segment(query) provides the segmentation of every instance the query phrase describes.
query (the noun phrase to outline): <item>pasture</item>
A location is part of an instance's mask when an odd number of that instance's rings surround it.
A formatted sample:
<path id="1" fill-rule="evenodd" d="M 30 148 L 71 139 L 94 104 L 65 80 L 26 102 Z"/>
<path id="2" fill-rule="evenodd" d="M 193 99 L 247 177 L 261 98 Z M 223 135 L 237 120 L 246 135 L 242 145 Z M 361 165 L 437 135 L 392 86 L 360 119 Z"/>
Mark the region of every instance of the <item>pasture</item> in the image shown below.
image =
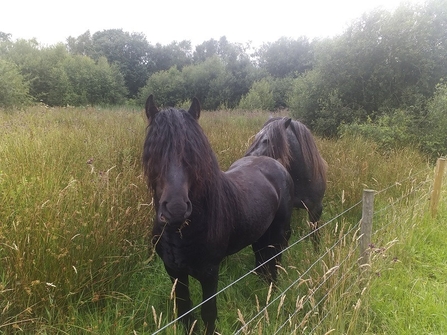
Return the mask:
<path id="1" fill-rule="evenodd" d="M 141 153 L 147 125 L 143 110 L 112 110 L 37 107 L 22 111 L 0 113 L 0 333 L 51 334 L 151 334 L 175 318 L 172 286 L 161 261 L 149 245 L 153 208 L 141 167 Z M 445 262 L 447 246 L 445 221 L 447 209 L 441 202 L 438 219 L 431 219 L 427 212 L 433 169 L 425 157 L 408 148 L 383 152 L 373 143 L 356 138 L 342 138 L 337 140 L 317 139 L 317 144 L 328 165 L 328 182 L 322 220 L 330 223 L 321 229 L 322 250 L 315 252 L 308 238 L 303 238 L 308 232 L 305 213 L 294 211 L 290 244 L 303 239 L 283 255 L 278 287 L 271 288 L 252 273 L 217 296 L 219 313 L 217 328 L 220 333 L 272 334 L 282 327 L 279 333 L 352 334 L 442 334 L 447 328 L 445 305 L 447 299 Z M 200 123 L 209 139 L 223 171 L 237 159 L 242 157 L 269 114 L 264 112 L 219 111 L 202 113 Z M 379 191 L 375 201 L 374 229 L 371 267 L 357 268 L 357 237 L 355 227 L 362 214 L 358 205 L 364 187 Z M 225 259 L 220 268 L 219 289 L 230 285 L 253 268 L 254 260 L 251 249 L 247 249 Z M 199 286 L 192 280 L 192 299 L 196 305 L 201 299 Z M 180 325 L 173 325 L 162 332 L 168 334 L 181 334 Z"/>

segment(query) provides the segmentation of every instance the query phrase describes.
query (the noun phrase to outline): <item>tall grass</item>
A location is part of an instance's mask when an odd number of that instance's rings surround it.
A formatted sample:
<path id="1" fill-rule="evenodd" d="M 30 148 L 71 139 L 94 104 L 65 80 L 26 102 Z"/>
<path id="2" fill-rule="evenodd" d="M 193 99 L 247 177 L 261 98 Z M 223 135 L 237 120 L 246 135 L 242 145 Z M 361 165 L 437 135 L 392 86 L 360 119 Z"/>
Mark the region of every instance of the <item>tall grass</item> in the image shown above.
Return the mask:
<path id="1" fill-rule="evenodd" d="M 151 334 L 175 317 L 171 283 L 159 259 L 148 245 L 153 210 L 141 169 L 141 153 L 146 125 L 144 113 L 130 110 L 51 109 L 41 106 L 22 112 L 0 113 L 0 332 L 95 334 Z M 426 259 L 439 265 L 443 258 L 423 247 L 429 243 L 440 243 L 438 235 L 430 233 L 421 241 L 419 233 L 429 229 L 430 220 L 424 216 L 431 172 L 425 157 L 407 148 L 384 154 L 372 143 L 356 138 L 336 140 L 317 139 L 317 143 L 329 166 L 328 184 L 323 219 L 330 222 L 323 228 L 322 250 L 315 252 L 307 238 L 284 253 L 278 286 L 271 288 L 255 275 L 249 275 L 218 296 L 218 329 L 223 335 L 235 332 L 245 326 L 240 333 L 272 334 L 279 329 L 287 333 L 386 333 L 396 325 L 388 321 L 394 317 L 405 328 L 404 315 L 393 313 L 392 304 L 382 304 L 376 296 L 392 297 L 400 290 L 389 287 L 400 267 L 412 264 L 412 248 L 429 252 L 420 255 L 421 273 Z M 200 121 L 224 170 L 244 154 L 254 135 L 268 117 L 268 113 L 222 111 L 202 114 Z M 379 232 L 373 237 L 372 266 L 360 271 L 357 265 L 357 243 L 361 193 L 363 188 L 372 188 L 382 192 L 376 196 L 375 207 L 383 210 L 373 221 Z M 254 262 L 251 250 L 247 249 L 226 259 L 221 266 L 219 288 L 223 288 L 250 271 Z M 304 213 L 294 213 L 292 244 L 308 233 Z M 199 302 L 201 293 L 197 282 L 191 281 L 193 301 Z M 166 334 L 181 334 L 179 325 L 166 329 Z M 432 268 L 433 277 L 441 278 L 444 272 Z M 350 208 L 347 213 L 334 220 L 334 216 Z M 394 307 L 404 298 L 402 290 Z M 432 326 L 440 319 L 433 318 Z"/>
<path id="2" fill-rule="evenodd" d="M 56 110 L 37 107 L 28 111 L 2 115 L 1 164 L 0 252 L 2 267 L 2 286 L 0 303 L 2 311 L 2 324 L 10 324 L 21 328 L 25 324 L 34 325 L 64 316 L 71 307 L 77 308 L 88 302 L 101 300 L 104 295 L 113 295 L 122 285 L 126 285 L 136 263 L 144 259 L 143 247 L 149 224 L 150 207 L 145 187 L 141 177 L 140 154 L 141 143 L 144 132 L 144 119 L 138 114 L 98 112 L 94 110 L 60 109 Z"/>

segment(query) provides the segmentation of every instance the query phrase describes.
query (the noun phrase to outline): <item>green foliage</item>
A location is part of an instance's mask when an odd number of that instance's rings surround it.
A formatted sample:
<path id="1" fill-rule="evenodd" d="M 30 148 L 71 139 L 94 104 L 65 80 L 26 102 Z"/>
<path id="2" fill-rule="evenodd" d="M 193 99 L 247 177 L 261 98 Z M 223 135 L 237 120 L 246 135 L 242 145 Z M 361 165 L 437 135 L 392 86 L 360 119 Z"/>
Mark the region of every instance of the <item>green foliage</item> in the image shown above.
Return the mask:
<path id="1" fill-rule="evenodd" d="M 224 72 L 210 82 L 210 93 L 204 102 L 206 108 L 214 110 L 220 106 L 224 105 L 229 108 L 237 106 L 241 97 L 248 92 L 253 83 L 259 76 L 258 69 L 255 68 L 251 59 L 247 52 L 248 47 L 241 44 L 235 44 L 229 43 L 226 37 L 222 37 L 217 41 L 213 39 L 205 42 L 197 47 L 194 56 L 195 64 L 198 65 L 210 58 L 218 58 L 224 66 Z"/>
<path id="2" fill-rule="evenodd" d="M 294 77 L 312 68 L 313 58 L 313 50 L 311 45 L 306 37 L 302 37 L 296 40 L 283 37 L 276 41 L 276 42 L 264 44 L 257 52 L 259 66 L 267 71 L 268 74 L 276 78 Z"/>
<path id="3" fill-rule="evenodd" d="M 440 84 L 436 87 L 436 91 L 434 97 L 430 99 L 427 105 L 427 112 L 419 124 L 417 135 L 421 138 L 420 145 L 422 150 L 430 154 L 435 158 L 447 155 L 447 138 L 445 132 L 447 128 L 447 84 Z"/>
<path id="4" fill-rule="evenodd" d="M 242 90 L 249 90 L 245 87 L 250 81 L 251 76 L 246 73 L 251 71 L 250 65 L 246 67 L 244 62 L 240 63 L 225 64 L 223 60 L 217 56 L 213 56 L 198 64 L 190 65 L 184 67 L 180 71 L 176 66 L 166 71 L 160 71 L 150 76 L 145 86 L 140 91 L 138 102 L 143 103 L 149 94 L 154 94 L 161 105 L 170 106 L 176 105 L 195 96 L 199 98 L 203 108 L 209 110 L 214 110 L 223 105 L 230 107 L 234 106 L 238 100 L 238 95 L 235 91 L 237 86 Z M 240 71 L 235 73 L 230 68 L 233 66 Z M 241 77 L 240 81 L 237 76 Z"/>
<path id="5" fill-rule="evenodd" d="M 116 66 L 110 66 L 104 57 L 99 58 L 97 62 L 86 56 L 74 55 L 66 59 L 62 65 L 68 80 L 69 86 L 69 93 L 67 97 L 67 104 L 77 106 L 84 105 L 122 104 L 126 95 L 126 91 L 123 78 L 121 74 Z"/>
<path id="6" fill-rule="evenodd" d="M 434 159 L 447 154 L 447 139 L 445 135 L 445 129 L 447 129 L 447 116 L 446 112 L 447 100 L 447 85 L 441 84 L 437 86 L 434 97 L 428 101 L 426 109 L 421 115 L 417 115 L 407 110 L 396 110 L 380 116 L 373 120 L 369 118 L 367 122 L 361 123 L 356 122 L 349 124 L 342 124 L 339 128 L 339 133 L 341 136 L 352 135 L 359 135 L 374 141 L 379 144 L 382 148 L 389 149 L 406 146 L 413 146 L 418 147 L 424 152 L 428 154 Z"/>
<path id="7" fill-rule="evenodd" d="M 226 76 L 225 71 L 225 66 L 222 60 L 216 56 L 208 58 L 203 62 L 199 64 L 184 67 L 181 73 L 185 86 L 186 98 L 191 99 L 194 95 L 200 100 L 203 108 L 208 109 L 214 109 L 218 106 L 211 106 L 211 98 L 209 100 L 208 97 L 214 97 L 222 89 L 221 96 L 223 98 L 225 89 L 219 85 L 224 77 Z"/>
<path id="8" fill-rule="evenodd" d="M 267 77 L 267 81 L 268 80 L 273 93 L 273 99 L 275 104 L 275 108 L 287 108 L 288 104 L 287 100 L 291 93 L 292 89 L 293 78 L 289 77 L 283 78 L 273 78 Z"/>
<path id="9" fill-rule="evenodd" d="M 387 150 L 409 146 L 417 142 L 412 130 L 414 126 L 414 121 L 411 114 L 403 110 L 395 110 L 392 114 L 382 115 L 373 121 L 369 118 L 366 122 L 362 123 L 355 122 L 350 124 L 342 124 L 339 128 L 339 132 L 340 136 L 361 136 L 378 144 L 382 149 Z"/>
<path id="10" fill-rule="evenodd" d="M 0 108 L 10 109 L 14 107 L 19 108 L 23 107 L 30 103 L 29 86 L 21 74 L 18 68 L 15 64 L 2 59 L 0 59 Z"/>
<path id="11" fill-rule="evenodd" d="M 307 73 L 295 79 L 292 84 L 292 88 L 289 94 L 288 102 L 292 115 L 304 123 L 317 133 L 324 136 L 333 136 L 337 134 L 337 130 L 340 124 L 345 123 L 349 123 L 366 118 L 365 112 L 360 108 L 353 109 L 343 103 L 340 92 L 337 88 L 329 87 L 324 84 L 324 75 L 317 70 L 307 72 Z"/>
<path id="12" fill-rule="evenodd" d="M 392 117 L 395 110 L 407 111 L 414 122 L 411 132 L 417 138 L 417 128 L 423 130 L 429 101 L 434 95 L 437 84 L 447 77 L 447 61 L 445 25 L 446 19 L 446 0 L 430 0 L 422 4 L 403 3 L 393 12 L 377 9 L 358 17 L 342 34 L 335 37 L 310 42 L 305 36 L 295 40 L 284 37 L 255 49 L 248 44 L 230 43 L 225 36 L 203 42 L 193 49 L 190 41 L 173 42 L 167 45 L 150 45 L 142 33 L 127 33 L 121 29 L 109 29 L 92 34 L 88 31 L 77 37 L 68 37 L 66 45 L 61 44 L 50 47 L 41 47 L 36 40 L 12 40 L 10 35 L 0 32 L 0 58 L 17 64 L 24 79 L 29 85 L 29 93 L 33 99 L 51 105 L 113 103 L 141 101 L 148 91 L 158 91 L 164 103 L 174 105 L 198 96 L 205 109 L 214 110 L 222 106 L 233 108 L 238 106 L 242 97 L 247 95 L 253 84 L 264 79 L 268 81 L 273 94 L 274 108 L 289 108 L 295 117 L 307 124 L 314 132 L 326 136 L 337 136 L 340 125 L 355 123 L 360 125 L 370 119 L 374 123 L 385 114 Z M 429 138 L 423 150 L 441 152 L 437 138 Z M 91 62 L 78 57 L 91 58 L 97 66 L 93 67 Z M 94 79 L 101 77 L 105 84 Z M 105 66 L 104 57 L 111 68 Z M 166 82 L 170 76 L 174 83 Z M 163 89 L 162 82 L 169 86 Z M 174 73 L 173 68 L 181 73 Z"/>
<path id="13" fill-rule="evenodd" d="M 149 70 L 146 65 L 148 61 L 147 56 L 148 54 L 149 44 L 143 34 L 125 32 L 121 29 L 109 29 L 93 34 L 92 39 L 93 55 L 88 55 L 97 60 L 101 57 L 107 58 L 108 62 L 118 67 L 124 79 L 130 97 L 135 97 L 140 89 L 145 83 L 149 74 Z"/>
<path id="14" fill-rule="evenodd" d="M 411 111 L 416 118 L 422 113 L 428 100 L 434 92 L 436 84 L 447 75 L 447 60 L 444 46 L 447 42 L 445 34 L 438 33 L 447 18 L 445 11 L 439 9 L 445 4 L 445 0 L 432 0 L 423 5 L 402 4 L 394 13 L 378 10 L 365 14 L 351 25 L 344 34 L 332 39 L 323 40 L 315 44 L 314 68 L 295 81 L 295 90 L 290 98 L 290 108 L 294 114 L 307 122 L 318 133 L 326 135 L 335 135 L 340 124 L 356 121 L 365 122 L 367 116 L 373 118 L 397 109 Z"/>
<path id="15" fill-rule="evenodd" d="M 192 47 L 190 41 L 184 41 L 178 42 L 174 41 L 167 45 L 162 45 L 158 44 L 154 47 L 149 49 L 149 55 L 147 56 L 149 59 L 149 65 L 148 69 L 150 74 L 160 71 L 167 70 L 175 65 L 179 69 L 192 64 Z"/>
<path id="16" fill-rule="evenodd" d="M 180 71 L 175 66 L 165 71 L 160 71 L 150 76 L 145 86 L 140 91 L 138 101 L 139 105 L 143 106 L 148 96 L 152 93 L 156 98 L 157 103 L 161 106 L 175 106 L 185 99 L 186 94 L 184 81 Z"/>
<path id="17" fill-rule="evenodd" d="M 69 54 L 64 45 L 60 44 L 51 47 L 39 48 L 35 42 L 21 40 L 9 45 L 4 52 L 3 57 L 15 62 L 23 76 L 29 83 L 30 96 L 35 100 L 51 106 L 107 104 L 122 104 L 127 93 L 124 84 L 124 79 L 117 66 L 109 64 L 103 56 L 96 61 L 89 57 Z"/>
<path id="18" fill-rule="evenodd" d="M 274 108 L 273 92 L 268 81 L 265 79 L 260 80 L 262 81 L 254 82 L 250 90 L 246 95 L 242 97 L 239 103 L 238 108 L 248 110 L 261 110 L 272 111 Z"/>

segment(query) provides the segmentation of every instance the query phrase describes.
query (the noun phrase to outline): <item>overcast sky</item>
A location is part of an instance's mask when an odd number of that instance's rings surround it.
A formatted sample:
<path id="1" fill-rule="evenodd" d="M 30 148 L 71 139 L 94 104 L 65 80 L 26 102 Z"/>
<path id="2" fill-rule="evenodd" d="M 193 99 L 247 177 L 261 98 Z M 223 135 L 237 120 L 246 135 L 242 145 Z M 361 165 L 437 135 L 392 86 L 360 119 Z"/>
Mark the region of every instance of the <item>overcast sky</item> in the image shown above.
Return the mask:
<path id="1" fill-rule="evenodd" d="M 212 38 L 217 39 L 224 35 L 232 43 L 251 41 L 254 46 L 267 42 L 273 42 L 284 36 L 295 39 L 301 36 L 306 36 L 311 39 L 318 37 L 329 37 L 342 33 L 352 20 L 378 7 L 392 11 L 402 0 L 275 0 L 271 1 L 253 0 L 228 0 L 224 1 L 200 0 L 147 0 L 143 1 L 129 0 L 123 1 L 115 0 L 78 0 L 74 1 L 50 0 L 3 0 L 0 6 L 0 32 L 11 33 L 13 40 L 21 38 L 30 39 L 34 37 L 43 45 L 50 45 L 60 42 L 65 42 L 68 36 L 77 37 L 90 29 L 91 34 L 106 29 L 122 29 L 127 32 L 136 32 L 145 34 L 149 43 L 153 44 L 160 43 L 164 45 L 174 41 L 190 40 L 194 46 Z M 412 3 L 423 3 L 423 0 L 408 0 Z"/>

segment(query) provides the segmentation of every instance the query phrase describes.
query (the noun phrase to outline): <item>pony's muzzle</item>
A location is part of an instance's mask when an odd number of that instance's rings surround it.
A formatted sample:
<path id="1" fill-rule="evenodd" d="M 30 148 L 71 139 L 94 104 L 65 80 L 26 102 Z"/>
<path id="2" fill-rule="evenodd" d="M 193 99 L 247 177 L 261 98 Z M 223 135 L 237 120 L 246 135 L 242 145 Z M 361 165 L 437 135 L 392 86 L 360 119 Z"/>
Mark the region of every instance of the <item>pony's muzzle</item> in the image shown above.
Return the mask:
<path id="1" fill-rule="evenodd" d="M 169 223 L 184 222 L 184 220 L 188 219 L 192 212 L 192 206 L 191 201 L 188 200 L 184 201 L 165 201 L 161 204 L 158 216 L 160 221 Z"/>

